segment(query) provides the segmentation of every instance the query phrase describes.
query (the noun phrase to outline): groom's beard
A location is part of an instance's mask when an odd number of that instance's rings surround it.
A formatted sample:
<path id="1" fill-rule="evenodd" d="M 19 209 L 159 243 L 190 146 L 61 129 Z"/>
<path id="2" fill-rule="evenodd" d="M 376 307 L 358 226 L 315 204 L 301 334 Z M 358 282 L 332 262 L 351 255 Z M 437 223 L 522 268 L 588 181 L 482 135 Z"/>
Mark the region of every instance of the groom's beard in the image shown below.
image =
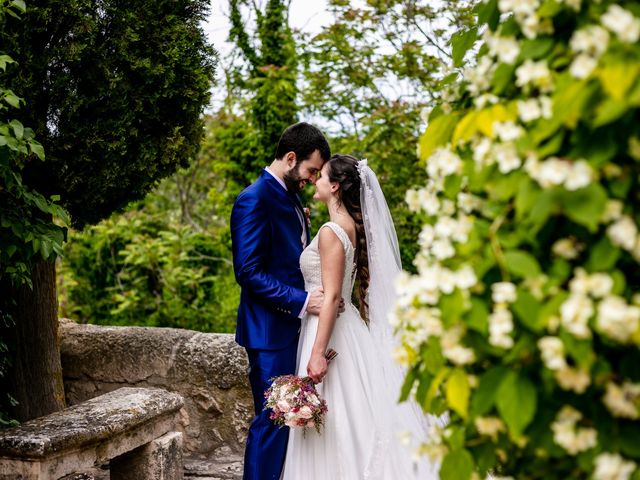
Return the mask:
<path id="1" fill-rule="evenodd" d="M 290 193 L 300 193 L 308 182 L 308 180 L 301 178 L 299 171 L 300 166 L 300 162 L 298 162 L 291 171 L 284 173 L 283 179 L 287 188 Z"/>

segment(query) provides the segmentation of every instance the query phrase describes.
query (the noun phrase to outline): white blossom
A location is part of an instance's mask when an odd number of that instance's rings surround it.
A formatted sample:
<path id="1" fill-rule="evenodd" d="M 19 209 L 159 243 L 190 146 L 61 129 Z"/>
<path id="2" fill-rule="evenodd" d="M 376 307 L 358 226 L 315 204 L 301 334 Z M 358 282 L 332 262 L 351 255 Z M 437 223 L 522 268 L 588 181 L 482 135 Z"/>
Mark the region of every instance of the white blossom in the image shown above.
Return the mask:
<path id="1" fill-rule="evenodd" d="M 494 303 L 499 304 L 508 303 L 512 303 L 516 301 L 517 295 L 516 291 L 516 287 L 513 283 L 509 282 L 497 282 L 491 285 L 492 295 L 492 299 Z"/>
<path id="2" fill-rule="evenodd" d="M 595 469 L 593 473 L 593 480 L 628 480 L 636 468 L 636 463 L 630 460 L 625 460 L 623 457 L 616 453 L 609 453 L 605 452 L 598 455 L 595 459 Z"/>
<path id="3" fill-rule="evenodd" d="M 609 34 L 607 30 L 597 25 L 591 25 L 591 26 L 575 31 L 572 36 L 570 42 L 570 46 L 573 51 L 577 53 L 581 53 L 590 55 L 595 58 L 599 57 L 601 55 L 607 50 L 609 41 Z"/>
<path id="4" fill-rule="evenodd" d="M 593 170 L 587 162 L 583 160 L 579 160 L 574 162 L 570 169 L 566 180 L 564 183 L 564 187 L 571 192 L 587 186 L 591 183 L 594 175 Z"/>
<path id="5" fill-rule="evenodd" d="M 593 56 L 586 54 L 580 54 L 575 57 L 570 66 L 569 71 L 574 78 L 581 79 L 587 78 L 596 67 L 597 65 L 597 60 Z"/>
<path id="6" fill-rule="evenodd" d="M 570 406 L 564 406 L 557 415 L 555 421 L 550 425 L 554 435 L 554 442 L 563 448 L 572 455 L 575 455 L 579 452 L 589 450 L 597 445 L 597 433 L 594 429 L 588 428 L 580 428 L 575 425 L 583 418 L 582 414 Z"/>
<path id="7" fill-rule="evenodd" d="M 487 137 L 483 137 L 474 141 L 472 146 L 473 150 L 473 158 L 476 163 L 480 165 L 484 165 L 489 163 L 488 156 L 492 148 L 492 142 L 490 138 Z"/>
<path id="8" fill-rule="evenodd" d="M 564 352 L 564 346 L 560 338 L 552 336 L 546 336 L 539 339 L 537 343 L 538 347 L 540 350 L 542 359 L 546 367 L 551 370 L 559 370 L 564 368 L 567 366 Z"/>
<path id="9" fill-rule="evenodd" d="M 634 384 L 625 380 L 622 386 L 616 384 L 612 382 L 607 383 L 606 388 L 606 393 L 602 401 L 614 417 L 627 418 L 634 420 L 638 419 L 640 416 L 639 408 L 640 404 L 640 384 Z"/>
<path id="10" fill-rule="evenodd" d="M 565 390 L 571 390 L 578 394 L 583 394 L 591 382 L 591 377 L 589 372 L 583 369 L 568 367 L 568 366 L 555 371 L 555 377 L 556 381 L 561 388 Z"/>
<path id="11" fill-rule="evenodd" d="M 522 127 L 518 126 L 513 122 L 508 121 L 506 122 L 497 122 L 493 123 L 492 127 L 494 132 L 502 142 L 508 142 L 519 139 L 524 133 Z"/>
<path id="12" fill-rule="evenodd" d="M 466 290 L 476 285 L 478 281 L 475 273 L 472 267 L 466 266 L 455 272 L 455 278 L 456 286 L 462 290 Z"/>
<path id="13" fill-rule="evenodd" d="M 549 91 L 553 88 L 551 73 L 546 62 L 542 60 L 536 62 L 528 58 L 525 62 L 516 69 L 516 85 L 522 88 L 530 86 L 535 87 L 545 92 Z"/>
<path id="14" fill-rule="evenodd" d="M 508 64 L 514 64 L 520 52 L 520 47 L 518 41 L 513 37 L 504 37 L 490 34 L 490 30 L 487 30 L 487 34 L 485 34 L 485 41 L 489 49 L 489 54 L 497 58 L 502 62 Z"/>
<path id="15" fill-rule="evenodd" d="M 604 26 L 617 35 L 620 40 L 627 43 L 636 43 L 640 38 L 640 19 L 636 18 L 632 13 L 616 4 L 612 4 L 608 8 L 607 12 L 601 16 L 601 21 Z"/>
<path id="16" fill-rule="evenodd" d="M 570 333 L 578 338 L 587 339 L 591 337 L 591 332 L 588 326 L 588 320 L 593 316 L 594 310 L 593 303 L 591 299 L 585 295 L 579 294 L 571 294 L 567 300 L 560 306 L 561 320 L 562 326 Z"/>
<path id="17" fill-rule="evenodd" d="M 513 317 L 510 311 L 506 308 L 497 305 L 493 312 L 489 316 L 489 343 L 494 346 L 506 349 L 513 347 L 514 341 L 510 334 L 514 330 Z"/>
<path id="18" fill-rule="evenodd" d="M 500 172 L 504 174 L 519 168 L 522 164 L 522 162 L 513 143 L 506 143 L 504 144 L 499 144 L 494 147 L 492 152 L 494 156 L 495 160 L 498 164 Z"/>
<path id="19" fill-rule="evenodd" d="M 566 259 L 571 260 L 577 258 L 581 250 L 576 242 L 575 238 L 570 237 L 568 238 L 562 238 L 557 240 L 552 246 L 552 250 L 553 254 Z"/>
<path id="20" fill-rule="evenodd" d="M 504 422 L 500 418 L 491 416 L 487 417 L 483 417 L 479 416 L 473 421 L 479 434 L 491 437 L 493 441 L 497 441 L 497 437 L 500 432 L 506 432 L 506 428 Z"/>
<path id="21" fill-rule="evenodd" d="M 426 170 L 429 176 L 435 178 L 442 178 L 460 172 L 462 168 L 462 162 L 459 156 L 450 149 L 448 148 L 437 148 L 427 161 L 427 166 Z"/>
<path id="22" fill-rule="evenodd" d="M 627 250 L 632 250 L 635 245 L 638 232 L 637 226 L 631 217 L 627 215 L 623 215 L 607 228 L 607 235 L 613 244 Z"/>
<path id="23" fill-rule="evenodd" d="M 613 199 L 609 199 L 606 204 L 604 211 L 600 219 L 601 223 L 610 223 L 611 221 L 619 219 L 622 215 L 623 211 L 623 203 L 619 200 Z"/>
<path id="24" fill-rule="evenodd" d="M 640 307 L 628 304 L 622 297 L 614 296 L 610 296 L 602 300 L 598 306 L 597 319 L 597 327 L 599 331 L 608 337 L 621 343 L 629 343 L 633 334 L 637 331 L 640 324 Z"/>

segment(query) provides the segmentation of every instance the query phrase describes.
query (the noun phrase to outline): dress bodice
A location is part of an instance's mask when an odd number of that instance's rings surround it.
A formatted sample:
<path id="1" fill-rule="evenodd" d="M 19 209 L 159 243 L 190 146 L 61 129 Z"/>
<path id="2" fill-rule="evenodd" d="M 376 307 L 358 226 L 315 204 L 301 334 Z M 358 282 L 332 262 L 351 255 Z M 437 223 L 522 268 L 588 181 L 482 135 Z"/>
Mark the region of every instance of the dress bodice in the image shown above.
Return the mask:
<path id="1" fill-rule="evenodd" d="M 336 223 L 332 222 L 327 222 L 321 226 L 318 232 L 311 242 L 302 253 L 300 259 L 300 264 L 305 283 L 305 290 L 310 292 L 322 286 L 322 275 L 319 248 L 318 246 L 320 229 L 327 227 L 331 229 L 341 241 L 345 255 L 345 260 L 344 276 L 341 291 L 342 296 L 346 303 L 350 302 L 353 285 L 355 280 L 356 266 L 354 260 L 355 250 L 348 235 L 342 227 Z"/>

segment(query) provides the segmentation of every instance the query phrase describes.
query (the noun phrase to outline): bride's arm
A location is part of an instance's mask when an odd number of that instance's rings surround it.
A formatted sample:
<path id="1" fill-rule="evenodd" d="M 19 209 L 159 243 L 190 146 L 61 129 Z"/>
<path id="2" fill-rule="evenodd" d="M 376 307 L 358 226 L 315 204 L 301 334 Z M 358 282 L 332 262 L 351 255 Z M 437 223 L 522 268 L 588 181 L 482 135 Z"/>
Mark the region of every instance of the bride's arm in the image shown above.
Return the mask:
<path id="1" fill-rule="evenodd" d="M 327 371 L 327 361 L 324 356 L 327 349 L 336 320 L 341 299 L 341 288 L 343 284 L 345 255 L 342 243 L 331 228 L 322 228 L 319 234 L 319 247 L 323 288 L 324 292 L 324 301 L 320 310 L 318 327 L 310 359 L 306 371 L 315 383 L 320 383 Z"/>

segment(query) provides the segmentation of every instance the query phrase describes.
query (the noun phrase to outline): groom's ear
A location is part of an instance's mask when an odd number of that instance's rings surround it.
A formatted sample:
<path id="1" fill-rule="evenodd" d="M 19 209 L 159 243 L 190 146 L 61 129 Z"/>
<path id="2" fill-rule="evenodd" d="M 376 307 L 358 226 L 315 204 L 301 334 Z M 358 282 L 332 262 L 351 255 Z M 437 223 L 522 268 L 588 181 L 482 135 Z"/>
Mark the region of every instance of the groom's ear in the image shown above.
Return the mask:
<path id="1" fill-rule="evenodd" d="M 289 152 L 288 152 L 284 155 L 283 159 L 287 165 L 290 169 L 294 167 L 296 163 L 296 156 L 295 152 L 291 151 Z"/>

